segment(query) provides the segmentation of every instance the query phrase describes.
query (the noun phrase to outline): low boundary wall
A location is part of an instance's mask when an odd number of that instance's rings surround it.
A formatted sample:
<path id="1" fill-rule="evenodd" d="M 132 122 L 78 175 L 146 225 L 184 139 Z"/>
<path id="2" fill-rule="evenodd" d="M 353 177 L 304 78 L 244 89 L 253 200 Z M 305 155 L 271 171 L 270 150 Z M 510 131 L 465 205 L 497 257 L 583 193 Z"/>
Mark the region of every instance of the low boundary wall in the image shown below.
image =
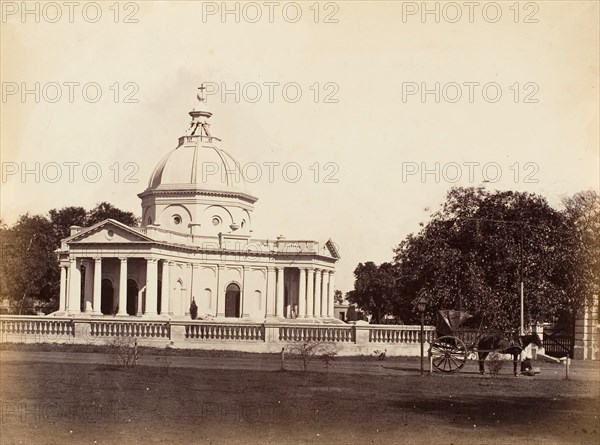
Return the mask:
<path id="1" fill-rule="evenodd" d="M 299 342 L 312 341 L 335 345 L 336 353 L 341 356 L 356 355 L 370 355 L 378 351 L 391 356 L 418 356 L 420 352 L 420 326 L 410 325 L 370 325 L 366 324 L 350 325 L 267 321 L 263 323 L 184 320 L 146 319 L 133 320 L 103 317 L 91 318 L 26 316 L 0 316 L 0 343 L 46 343 L 96 345 L 109 344 L 115 337 L 135 337 L 142 346 L 164 347 L 268 353 L 280 352 L 282 348 Z M 429 347 L 429 342 L 434 338 L 435 330 L 434 326 L 425 326 L 425 352 Z"/>

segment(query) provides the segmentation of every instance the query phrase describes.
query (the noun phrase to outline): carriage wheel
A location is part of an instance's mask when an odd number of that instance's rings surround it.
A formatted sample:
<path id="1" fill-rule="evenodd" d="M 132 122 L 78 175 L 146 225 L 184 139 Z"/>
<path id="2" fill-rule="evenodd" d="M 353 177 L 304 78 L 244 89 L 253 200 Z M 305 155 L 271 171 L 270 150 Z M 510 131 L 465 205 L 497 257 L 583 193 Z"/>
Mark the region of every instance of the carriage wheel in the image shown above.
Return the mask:
<path id="1" fill-rule="evenodd" d="M 430 348 L 430 354 L 432 358 L 432 364 L 439 371 L 447 373 L 453 373 L 458 371 L 463 368 L 467 360 L 468 352 L 464 344 L 459 338 L 451 336 L 443 336 L 433 341 Z"/>

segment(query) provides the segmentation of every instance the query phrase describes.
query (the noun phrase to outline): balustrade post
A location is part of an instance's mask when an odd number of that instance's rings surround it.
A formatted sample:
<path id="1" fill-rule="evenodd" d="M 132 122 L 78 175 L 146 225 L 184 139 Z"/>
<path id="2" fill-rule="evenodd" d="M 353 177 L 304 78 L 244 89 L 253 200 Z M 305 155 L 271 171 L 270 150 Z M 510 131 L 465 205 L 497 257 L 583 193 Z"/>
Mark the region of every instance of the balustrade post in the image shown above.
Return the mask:
<path id="1" fill-rule="evenodd" d="M 369 343 L 369 336 L 371 329 L 370 325 L 363 326 L 356 324 L 358 325 L 354 325 L 355 333 L 355 344 L 358 345 L 368 345 Z"/>
<path id="2" fill-rule="evenodd" d="M 169 326 L 169 339 L 172 344 L 184 341 L 185 337 L 185 325 L 171 324 Z"/>

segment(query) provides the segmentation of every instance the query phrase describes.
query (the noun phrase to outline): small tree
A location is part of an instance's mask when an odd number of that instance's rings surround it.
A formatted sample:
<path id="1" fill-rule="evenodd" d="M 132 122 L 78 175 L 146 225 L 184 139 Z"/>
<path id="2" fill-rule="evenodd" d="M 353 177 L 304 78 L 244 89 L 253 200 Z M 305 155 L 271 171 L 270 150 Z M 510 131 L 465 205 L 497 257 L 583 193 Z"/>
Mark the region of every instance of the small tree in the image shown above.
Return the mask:
<path id="1" fill-rule="evenodd" d="M 340 304 L 344 303 L 343 302 L 343 295 L 342 291 L 336 289 L 334 292 L 334 299 L 335 303 Z"/>
<path id="2" fill-rule="evenodd" d="M 329 368 L 336 354 L 337 354 L 333 345 L 327 344 L 321 342 L 309 340 L 310 341 L 298 342 L 289 346 L 290 355 L 291 354 L 299 358 L 302 372 L 308 372 L 311 362 L 316 358 L 320 358 L 325 361 L 326 366 Z"/>
<path id="3" fill-rule="evenodd" d="M 137 342 L 137 338 L 133 337 L 129 337 L 115 336 L 109 343 L 115 363 L 119 366 L 129 368 L 135 367 L 141 354 Z"/>
<path id="4" fill-rule="evenodd" d="M 360 263 L 354 270 L 355 279 L 354 290 L 347 293 L 347 299 L 350 303 L 354 303 L 362 310 L 372 315 L 371 322 L 376 324 L 380 323 L 384 316 L 392 313 L 394 300 L 397 298 L 397 291 L 395 271 L 395 267 L 389 263 L 383 263 L 378 266 L 374 263 L 369 261 L 365 263 Z"/>
<path id="5" fill-rule="evenodd" d="M 198 307 L 195 302 L 195 300 L 193 297 L 189 310 L 191 319 L 193 320 L 197 319 L 198 313 Z"/>

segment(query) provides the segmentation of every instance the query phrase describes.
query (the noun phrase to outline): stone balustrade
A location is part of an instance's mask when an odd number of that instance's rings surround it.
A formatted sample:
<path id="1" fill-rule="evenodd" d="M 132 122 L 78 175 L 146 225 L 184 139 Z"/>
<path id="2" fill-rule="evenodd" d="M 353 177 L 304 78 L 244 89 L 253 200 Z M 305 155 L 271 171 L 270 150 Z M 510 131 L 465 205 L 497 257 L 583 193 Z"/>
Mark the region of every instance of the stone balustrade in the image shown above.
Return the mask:
<path id="1" fill-rule="evenodd" d="M 109 343 L 114 337 L 137 337 L 140 345 L 196 349 L 229 350 L 270 353 L 279 352 L 287 345 L 307 341 L 329 343 L 335 346 L 338 355 L 369 355 L 385 346 L 388 355 L 419 355 L 420 326 L 391 325 L 300 323 L 286 323 L 271 321 L 255 323 L 243 321 L 228 321 L 172 320 L 163 318 L 134 320 L 130 318 L 108 317 L 72 317 L 14 316 L 0 316 L 0 342 L 99 344 Z M 435 334 L 435 327 L 425 326 L 426 349 Z"/>
<path id="2" fill-rule="evenodd" d="M 180 327 L 183 326 L 185 330 L 185 339 L 191 339 L 209 341 L 213 340 L 252 341 L 264 341 L 264 325 L 259 324 L 231 323 L 199 322 L 174 322 L 172 326 Z"/>
<path id="3" fill-rule="evenodd" d="M 419 344 L 420 340 L 420 326 L 410 325 L 383 325 L 385 326 L 370 325 L 369 334 L 369 342 L 374 343 L 389 343 L 393 344 L 398 343 L 415 344 Z M 435 336 L 435 328 L 431 326 L 426 326 L 424 329 L 424 337 L 426 342 L 431 342 Z"/>
<path id="4" fill-rule="evenodd" d="M 353 326 L 333 326 L 329 327 L 298 325 L 279 325 L 279 340 L 286 342 L 311 341 L 324 342 L 354 342 L 354 331 Z"/>
<path id="5" fill-rule="evenodd" d="M 89 335 L 97 337 L 107 337 L 124 336 L 148 338 L 169 338 L 169 327 L 167 323 L 155 322 L 136 322 L 114 321 L 104 322 L 106 321 L 89 321 Z"/>
<path id="6" fill-rule="evenodd" d="M 38 336 L 49 335 L 63 335 L 74 336 L 74 320 L 70 318 L 54 318 L 34 317 L 24 316 L 22 317 L 0 317 L 0 333 L 2 336 L 14 334 L 19 335 L 34 335 Z"/>

